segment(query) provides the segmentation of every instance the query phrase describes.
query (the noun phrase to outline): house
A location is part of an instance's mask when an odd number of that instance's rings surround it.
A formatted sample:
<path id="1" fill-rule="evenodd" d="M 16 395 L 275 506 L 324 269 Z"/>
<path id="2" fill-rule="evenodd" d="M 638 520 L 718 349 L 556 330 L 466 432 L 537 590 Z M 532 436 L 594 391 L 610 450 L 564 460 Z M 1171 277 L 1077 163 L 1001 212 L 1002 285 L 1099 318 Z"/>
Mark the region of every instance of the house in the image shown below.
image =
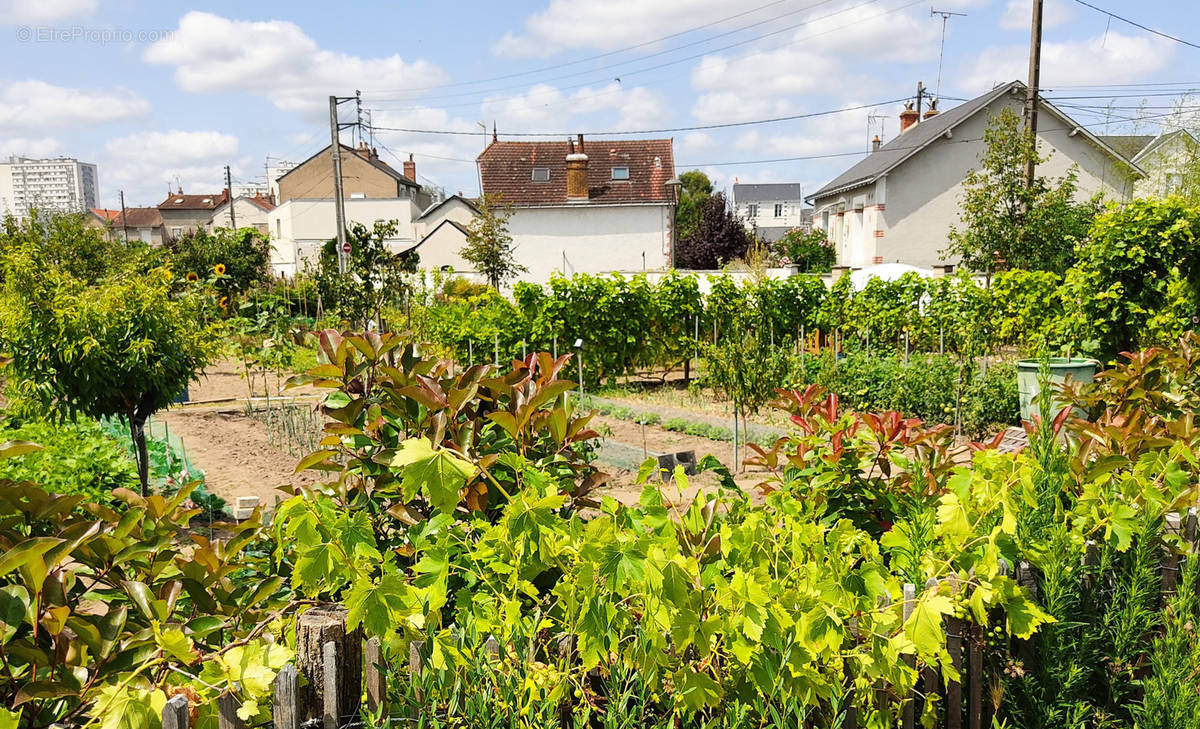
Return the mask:
<path id="1" fill-rule="evenodd" d="M 175 240 L 187 235 L 191 235 L 201 230 L 211 230 L 213 213 L 230 200 L 227 188 L 219 194 L 184 194 L 180 187 L 176 193 L 169 195 L 157 208 L 161 217 L 168 241 Z"/>
<path id="2" fill-rule="evenodd" d="M 990 117 L 1007 108 L 1021 114 L 1027 87 L 1016 80 L 941 113 L 934 106 L 921 121 L 916 110 L 907 107 L 901 114 L 901 133 L 805 199 L 814 205 L 814 228 L 824 230 L 836 249 L 838 265 L 858 266 L 886 262 L 900 262 L 924 268 L 958 262 L 943 255 L 951 228 L 961 224 L 960 211 L 965 176 L 978 166 Z M 1038 151 L 1048 159 L 1038 167 L 1038 174 L 1058 178 L 1075 169 L 1078 179 L 1078 195 L 1083 200 L 1097 193 L 1111 199 L 1128 199 L 1137 179 L 1145 175 L 1141 168 L 1044 99 L 1039 99 Z"/>
<path id="3" fill-rule="evenodd" d="M 88 215 L 88 224 L 104 228 L 109 238 L 113 240 L 139 240 L 147 245 L 162 246 L 166 239 L 162 217 L 157 208 L 149 207 L 128 207 L 123 210 L 115 209 L 92 208 Z"/>
<path id="4" fill-rule="evenodd" d="M 439 203 L 435 203 L 421 213 L 415 225 L 419 240 L 416 249 L 420 259 L 419 267 L 429 270 L 451 270 L 457 272 L 473 272 L 474 265 L 462 259 L 460 253 L 466 242 L 468 227 L 480 211 L 474 202 L 460 195 L 452 195 Z"/>
<path id="5" fill-rule="evenodd" d="M 210 221 L 210 228 L 231 228 L 235 222 L 238 228 L 252 227 L 264 234 L 268 232 L 268 214 L 276 207 L 268 196 L 237 196 L 227 201 L 213 210 Z"/>
<path id="6" fill-rule="evenodd" d="M 804 206 L 800 183 L 782 183 L 750 184 L 734 183 L 733 188 L 733 203 L 735 215 L 764 242 L 775 242 L 793 228 L 803 228 L 806 222 L 811 226 L 811 209 Z"/>
<path id="7" fill-rule="evenodd" d="M 293 275 L 316 261 L 322 245 L 337 237 L 331 146 L 327 147 L 278 177 L 279 205 L 267 213 L 268 233 L 272 241 L 272 266 L 277 275 Z M 385 242 L 389 250 L 398 253 L 411 249 L 419 243 L 416 221 L 431 202 L 430 197 L 416 181 L 416 165 L 411 156 L 403 164 L 404 172 L 400 173 L 380 159 L 376 150 L 365 145 L 355 148 L 340 144 L 346 227 L 358 223 L 371 229 L 376 222 L 395 221 L 397 232 Z"/>
<path id="8" fill-rule="evenodd" d="M 514 208 L 507 225 L 513 242 L 516 261 L 529 270 L 522 278 L 545 283 L 556 271 L 563 274 L 655 270 L 672 267 L 673 213 L 676 201 L 672 139 L 594 141 L 585 146 L 582 134 L 577 141 L 501 142 L 494 138 L 478 158 L 482 192 Z"/>
<path id="9" fill-rule="evenodd" d="M 1107 144 L 1145 171 L 1146 176 L 1135 181 L 1134 197 L 1163 197 L 1179 191 L 1182 187 L 1185 174 L 1200 154 L 1200 142 L 1186 130 L 1180 129 L 1156 135 L 1116 135 L 1099 137 Z"/>

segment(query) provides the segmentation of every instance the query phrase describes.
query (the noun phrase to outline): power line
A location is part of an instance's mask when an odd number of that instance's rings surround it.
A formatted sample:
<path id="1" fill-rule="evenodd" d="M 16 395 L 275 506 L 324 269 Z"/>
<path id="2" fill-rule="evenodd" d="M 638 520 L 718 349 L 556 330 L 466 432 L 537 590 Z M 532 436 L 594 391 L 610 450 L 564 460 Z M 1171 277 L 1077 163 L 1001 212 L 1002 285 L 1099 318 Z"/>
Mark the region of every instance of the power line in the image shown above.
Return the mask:
<path id="1" fill-rule="evenodd" d="M 885 101 L 834 110 L 806 113 L 765 119 L 683 127 L 621 131 L 604 131 L 582 132 L 586 136 L 604 136 L 657 134 L 730 128 L 820 117 L 872 108 L 902 102 L 906 99 L 894 99 Z M 440 130 L 375 126 L 376 131 L 386 131 L 419 134 L 444 135 L 479 136 L 479 132 L 456 130 Z M 497 134 L 506 137 L 568 137 L 574 134 L 569 132 L 546 133 L 542 132 L 512 132 Z"/>
<path id="2" fill-rule="evenodd" d="M 1103 9 L 1082 0 L 1075 0 L 1077 3 L 1108 16 L 1158 36 L 1195 48 L 1200 49 L 1200 45 L 1165 33 Z"/>
<path id="3" fill-rule="evenodd" d="M 611 51 L 571 61 L 521 72 L 517 72 L 483 79 L 396 90 L 403 93 L 482 84 L 557 70 L 617 55 L 641 48 L 654 45 L 761 11 L 791 0 L 774 0 L 774 1 L 707 23 L 647 41 Z M 635 60 L 641 60 L 695 45 L 709 42 L 718 38 L 733 34 L 832 2 L 834 0 L 820 0 L 819 2 L 776 16 L 680 46 L 655 53 Z M 593 72 L 632 62 L 626 61 L 588 71 Z"/>
<path id="4" fill-rule="evenodd" d="M 790 31 L 803 26 L 873 4 L 880 0 L 867 0 L 849 7 L 776 30 L 698 53 L 646 67 L 621 72 L 621 78 L 636 75 L 683 63 Z M 773 50 L 858 25 L 865 20 L 873 20 L 919 4 L 925 0 L 913 0 L 864 19 L 816 33 L 793 39 L 785 43 L 756 51 Z M 652 55 L 607 67 L 542 79 L 540 83 L 593 73 L 601 70 L 644 60 Z M 438 108 L 451 108 L 475 106 L 481 103 L 504 101 L 519 97 L 484 98 L 469 102 L 454 104 L 438 104 Z M 594 79 L 589 81 L 556 89 L 540 94 L 529 94 L 528 98 L 551 95 L 593 84 L 604 79 Z M 397 111 L 410 111 L 425 108 L 408 106 Z M 495 90 L 524 89 L 524 84 Z M 419 100 L 428 102 L 447 97 L 433 97 Z M 573 103 L 583 99 L 571 99 L 560 103 Z M 673 52 L 677 48 L 654 55 Z M 417 101 L 420 97 L 412 97 L 412 101 Z M 487 92 L 470 92 L 474 94 Z M 377 106 L 384 109 L 389 107 Z"/>

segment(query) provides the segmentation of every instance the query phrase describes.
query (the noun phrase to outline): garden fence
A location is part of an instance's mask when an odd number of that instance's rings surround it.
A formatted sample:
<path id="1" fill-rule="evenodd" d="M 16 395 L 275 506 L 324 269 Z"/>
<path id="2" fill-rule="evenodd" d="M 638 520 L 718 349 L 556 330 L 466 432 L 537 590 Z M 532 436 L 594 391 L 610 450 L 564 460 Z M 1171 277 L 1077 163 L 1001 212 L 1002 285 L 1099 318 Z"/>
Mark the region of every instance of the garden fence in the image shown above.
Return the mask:
<path id="1" fill-rule="evenodd" d="M 259 726 L 277 729 L 347 729 L 366 725 L 361 721 L 363 707 L 372 716 L 387 717 L 388 724 L 421 724 L 421 711 L 392 715 L 387 714 L 387 666 L 379 638 L 364 640 L 359 630 L 346 631 L 346 612 L 338 606 L 312 608 L 298 618 L 296 664 L 284 666 L 274 681 L 271 720 Z M 873 692 L 880 705 L 901 700 L 900 729 L 915 729 L 928 703 L 932 701 L 938 729 L 982 729 L 992 725 L 995 703 L 984 659 L 985 626 L 962 617 L 944 617 L 945 649 L 959 678 L 943 677 L 935 667 L 924 667 L 915 687 L 901 698 L 888 685 L 878 684 Z M 1184 537 L 1189 558 L 1198 558 L 1197 509 L 1192 507 L 1181 521 L 1175 514 L 1168 517 L 1167 530 Z M 186 695 L 173 696 L 162 711 L 162 729 L 188 729 L 189 705 Z M 1178 552 L 1167 548 L 1160 566 L 1163 600 L 1176 591 L 1181 570 Z M 219 729 L 250 729 L 236 714 L 240 705 L 235 695 L 225 693 L 218 699 Z M 563 663 L 578 663 L 573 636 L 567 635 L 546 648 Z M 426 663 L 421 642 L 411 641 L 406 673 L 419 676 Z M 1012 573 L 1015 580 L 1036 595 L 1036 573 L 1028 563 L 1020 562 Z M 918 587 L 910 583 L 903 586 L 902 614 L 907 623 L 919 597 Z M 930 579 L 923 588 L 933 592 L 946 585 L 953 594 L 971 587 L 952 576 L 941 581 Z M 483 644 L 487 661 L 502 661 L 501 644 L 492 636 Z M 1096 543 L 1088 542 L 1082 561 L 1085 566 L 1096 566 L 1099 553 Z M 1030 642 L 1014 639 L 1007 654 L 1019 657 L 1028 650 Z M 860 723 L 853 707 L 844 714 L 843 729 L 857 729 Z M 572 726 L 569 704 L 560 710 L 564 729 Z M 418 705 L 425 701 L 418 686 L 414 692 Z M 1008 574 L 1009 566 L 1001 559 L 1001 573 Z M 990 616 L 992 623 L 1004 617 L 997 614 Z M 914 667 L 915 656 L 905 658 Z"/>

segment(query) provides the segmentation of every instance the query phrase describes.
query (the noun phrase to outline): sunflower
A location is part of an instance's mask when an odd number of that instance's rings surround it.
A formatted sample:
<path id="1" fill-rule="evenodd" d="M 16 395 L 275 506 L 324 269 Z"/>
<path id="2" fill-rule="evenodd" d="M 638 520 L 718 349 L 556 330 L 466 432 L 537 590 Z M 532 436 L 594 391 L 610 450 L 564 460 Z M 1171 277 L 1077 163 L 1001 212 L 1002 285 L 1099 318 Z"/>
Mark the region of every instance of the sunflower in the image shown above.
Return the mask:
<path id="1" fill-rule="evenodd" d="M 228 304 L 228 296 L 222 296 L 218 302 L 221 309 L 226 309 Z"/>
<path id="2" fill-rule="evenodd" d="M 185 279 L 189 282 L 194 282 L 198 281 L 198 275 L 194 272 L 188 272 Z"/>
<path id="3" fill-rule="evenodd" d="M 218 263 L 214 268 L 215 273 L 218 275 L 224 275 L 226 271 L 226 266 L 222 263 Z"/>

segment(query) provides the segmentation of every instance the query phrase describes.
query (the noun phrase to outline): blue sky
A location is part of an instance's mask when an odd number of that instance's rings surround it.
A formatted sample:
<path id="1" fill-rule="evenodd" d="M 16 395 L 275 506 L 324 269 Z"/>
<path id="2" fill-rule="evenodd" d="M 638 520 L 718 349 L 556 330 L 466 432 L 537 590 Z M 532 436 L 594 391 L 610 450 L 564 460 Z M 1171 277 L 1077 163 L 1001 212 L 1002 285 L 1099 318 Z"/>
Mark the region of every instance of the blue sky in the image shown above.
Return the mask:
<path id="1" fill-rule="evenodd" d="M 423 181 L 468 194 L 478 191 L 473 160 L 485 143 L 479 121 L 505 132 L 573 133 L 690 127 L 847 109 L 911 96 L 918 80 L 932 90 L 937 82 L 941 20 L 930 16 L 930 0 L 592 0 L 553 0 L 421 3 L 209 2 L 198 8 L 166 0 L 0 0 L 0 155 L 67 155 L 100 165 L 101 203 L 114 207 L 121 189 L 130 205 L 157 205 L 177 180 L 186 192 L 219 191 L 227 163 L 236 181 L 262 180 L 266 155 L 301 161 L 328 142 L 327 95 L 352 95 L 358 88 L 377 128 L 451 130 L 458 136 L 377 131 L 382 155 L 390 163 L 413 152 Z M 1153 132 L 1183 92 L 1200 88 L 1200 50 L 1154 36 L 1068 0 L 1046 0 L 1042 86 L 1070 113 L 1094 130 Z M 721 188 L 734 182 L 794 181 L 811 191 L 857 160 L 851 156 L 751 164 L 755 161 L 866 151 L 871 134 L 896 135 L 901 104 L 894 103 L 787 122 L 653 135 L 674 137 L 677 169 L 703 168 Z M 942 66 L 943 108 L 1026 74 L 1030 0 L 934 0 L 935 9 L 967 13 L 950 19 Z M 1198 0 L 1088 0 L 1093 4 L 1186 40 L 1200 43 Z M 1183 110 L 1194 120 L 1200 101 L 1187 100 Z"/>

